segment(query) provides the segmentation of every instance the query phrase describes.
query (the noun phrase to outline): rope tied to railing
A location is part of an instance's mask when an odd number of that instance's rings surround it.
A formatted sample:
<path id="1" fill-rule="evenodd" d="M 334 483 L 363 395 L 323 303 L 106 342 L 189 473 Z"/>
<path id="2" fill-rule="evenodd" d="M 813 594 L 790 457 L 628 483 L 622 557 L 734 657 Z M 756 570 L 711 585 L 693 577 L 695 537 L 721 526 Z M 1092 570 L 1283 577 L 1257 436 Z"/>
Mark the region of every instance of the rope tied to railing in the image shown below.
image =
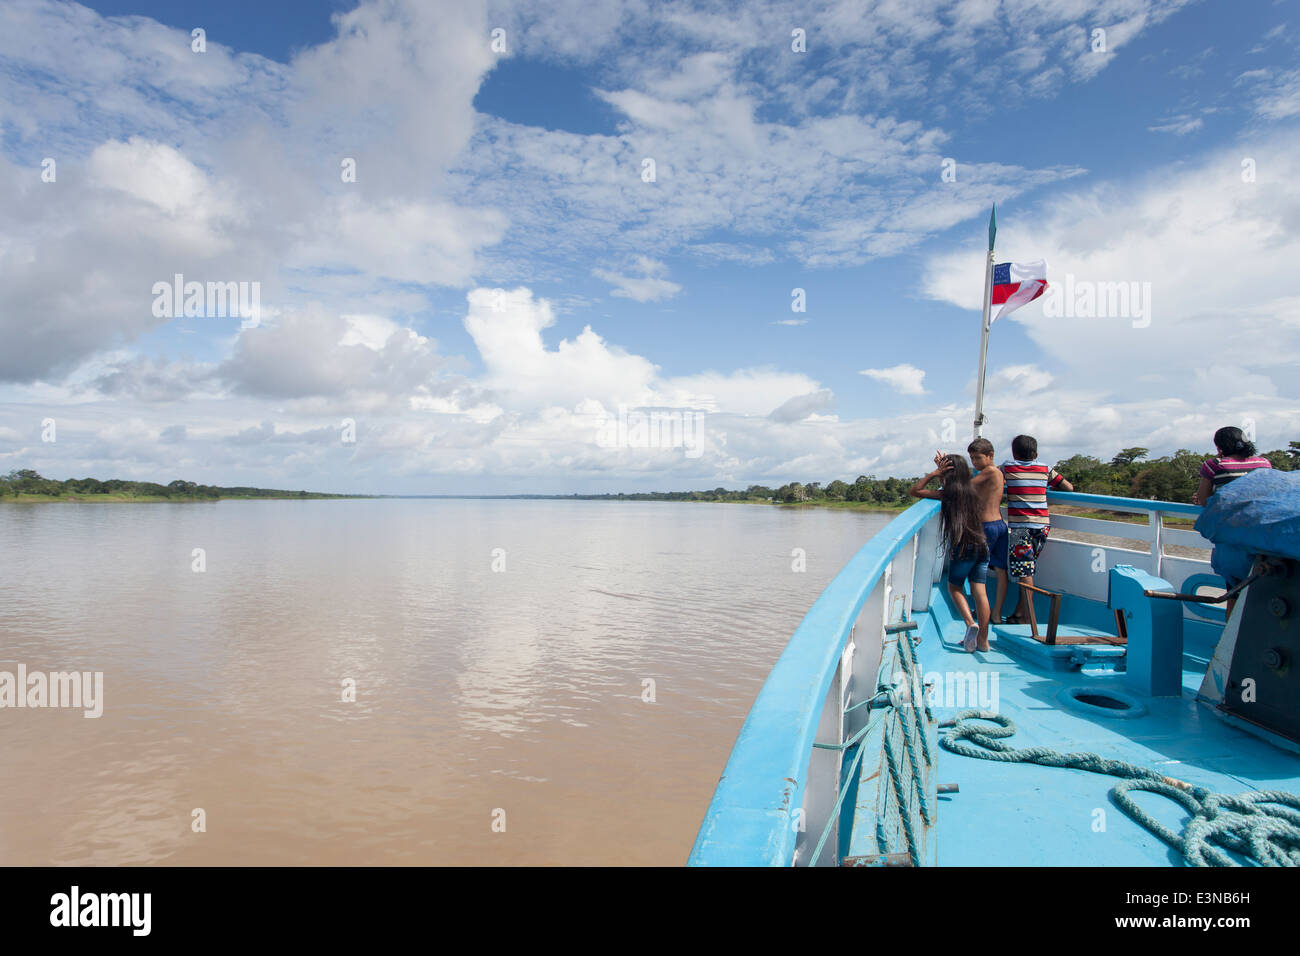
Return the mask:
<path id="1" fill-rule="evenodd" d="M 915 707 L 915 691 L 921 690 L 923 708 L 926 720 L 932 723 L 934 718 L 930 708 L 929 702 L 915 677 L 915 670 L 918 669 L 915 649 L 907 635 L 900 635 L 899 646 L 907 648 L 907 653 L 900 652 L 898 656 L 902 664 L 902 668 L 907 679 L 913 705 Z M 921 742 L 925 760 L 927 766 L 933 766 L 933 760 L 925 733 L 921 735 Z"/>
<path id="2" fill-rule="evenodd" d="M 912 820 L 902 786 L 901 774 L 895 754 L 891 735 L 887 730 L 884 734 L 884 748 L 889 774 L 899 809 L 899 816 L 903 825 L 908 851 L 915 866 L 921 866 L 919 841 L 914 831 Z M 917 779 L 914 753 L 906 745 L 906 732 L 904 738 L 904 747 L 908 752 L 911 761 L 915 782 Z M 881 848 L 886 854 L 890 851 L 887 842 L 882 841 Z M 878 838 L 886 836 L 878 826 Z"/>
<path id="3" fill-rule="evenodd" d="M 897 687 L 885 686 L 874 697 L 864 702 L 870 709 L 867 724 L 841 744 L 814 743 L 814 747 L 830 750 L 845 750 L 857 744 L 892 711 L 897 714 L 904 748 L 908 756 L 914 789 L 917 794 L 921 816 L 927 826 L 933 824 L 933 812 L 925 793 L 923 776 L 915 753 L 916 745 L 912 739 L 913 729 L 920 735 L 928 756 L 928 748 L 925 744 L 925 729 L 918 714 L 915 724 L 907 722 L 905 714 L 909 708 L 900 701 Z M 887 769 L 899 808 L 908 850 L 915 865 L 920 865 L 920 846 L 903 788 L 901 769 L 890 732 L 886 728 L 883 738 Z M 810 865 L 816 865 L 837 819 L 849 787 L 841 785 L 833 808 L 810 860 Z M 851 780 L 866 752 L 859 747 L 842 779 Z M 890 852 L 887 835 L 879 818 L 877 824 L 877 841 L 884 853 Z"/>
<path id="4" fill-rule="evenodd" d="M 1015 735 L 1015 724 L 1004 715 L 978 710 L 959 711 L 949 733 L 940 738 L 940 745 L 951 752 L 975 758 L 1007 762 L 1023 762 L 1082 770 L 1125 778 L 1109 791 L 1111 799 L 1127 816 L 1180 853 L 1191 866 L 1240 866 L 1212 843 L 1267 866 L 1300 866 L 1300 796 L 1285 791 L 1250 791 L 1235 795 L 1221 794 L 1159 773 L 1150 768 L 1090 753 L 1064 753 L 1045 747 L 1015 749 L 1001 740 Z M 1158 793 L 1178 802 L 1191 816 L 1181 835 L 1164 826 L 1128 796 L 1134 790 Z M 1001 725 L 995 728 L 973 724 L 974 719 Z"/>

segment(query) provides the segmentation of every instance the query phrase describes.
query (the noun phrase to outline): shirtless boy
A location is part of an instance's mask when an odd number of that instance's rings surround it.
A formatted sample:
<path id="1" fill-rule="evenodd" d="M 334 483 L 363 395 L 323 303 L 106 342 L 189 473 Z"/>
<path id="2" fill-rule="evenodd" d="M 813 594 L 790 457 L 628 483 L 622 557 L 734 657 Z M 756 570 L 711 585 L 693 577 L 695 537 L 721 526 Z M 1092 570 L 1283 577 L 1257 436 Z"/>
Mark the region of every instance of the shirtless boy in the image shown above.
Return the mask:
<path id="1" fill-rule="evenodd" d="M 1005 482 L 1004 475 L 994 462 L 994 447 L 988 439 L 977 438 L 968 445 L 968 452 L 973 469 L 976 473 L 972 480 L 972 485 L 979 494 L 985 538 L 989 549 L 989 568 L 997 573 L 997 596 L 994 607 L 1000 608 L 1008 586 L 1008 526 L 1002 516 L 1000 508 Z M 988 650 L 987 642 L 977 650 Z"/>

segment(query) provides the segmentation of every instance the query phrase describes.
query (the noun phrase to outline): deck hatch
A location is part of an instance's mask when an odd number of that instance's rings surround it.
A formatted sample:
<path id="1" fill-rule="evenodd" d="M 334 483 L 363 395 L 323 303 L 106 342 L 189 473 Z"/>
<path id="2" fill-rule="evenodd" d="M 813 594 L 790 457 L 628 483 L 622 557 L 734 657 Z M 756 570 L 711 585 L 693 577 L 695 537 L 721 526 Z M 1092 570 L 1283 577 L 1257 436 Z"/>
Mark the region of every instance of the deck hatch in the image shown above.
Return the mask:
<path id="1" fill-rule="evenodd" d="M 1075 694 L 1075 700 L 1086 705 L 1121 710 L 1129 710 L 1129 704 L 1104 694 L 1086 693 Z"/>
<path id="2" fill-rule="evenodd" d="M 1058 700 L 1070 709 L 1081 713 L 1110 718 L 1131 718 L 1143 716 L 1147 713 L 1147 708 L 1140 700 L 1124 692 L 1109 688 L 1105 689 L 1082 686 L 1064 688 L 1058 695 Z"/>

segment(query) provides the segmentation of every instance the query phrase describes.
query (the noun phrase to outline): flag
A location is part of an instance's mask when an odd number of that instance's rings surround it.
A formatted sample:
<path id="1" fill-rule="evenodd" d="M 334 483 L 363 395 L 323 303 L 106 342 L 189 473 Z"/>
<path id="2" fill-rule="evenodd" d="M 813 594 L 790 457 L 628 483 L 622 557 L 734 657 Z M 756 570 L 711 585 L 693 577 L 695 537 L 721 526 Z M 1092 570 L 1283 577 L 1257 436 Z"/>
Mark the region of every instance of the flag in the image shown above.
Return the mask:
<path id="1" fill-rule="evenodd" d="M 990 325 L 999 318 L 1012 312 L 1041 295 L 1047 288 L 1045 259 L 1027 263 L 1003 263 L 994 265 L 992 285 L 991 304 L 1001 304 L 1002 308 L 990 321 Z"/>

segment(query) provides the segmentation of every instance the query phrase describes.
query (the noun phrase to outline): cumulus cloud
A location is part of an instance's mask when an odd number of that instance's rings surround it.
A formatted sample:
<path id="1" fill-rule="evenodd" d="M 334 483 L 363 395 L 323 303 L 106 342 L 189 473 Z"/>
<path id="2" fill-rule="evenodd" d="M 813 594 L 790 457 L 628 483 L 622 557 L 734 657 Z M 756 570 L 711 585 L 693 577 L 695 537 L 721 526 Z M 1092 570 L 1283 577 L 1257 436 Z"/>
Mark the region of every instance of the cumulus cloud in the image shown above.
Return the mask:
<path id="1" fill-rule="evenodd" d="M 0 158 L 0 331 L 9 346 L 0 355 L 0 383 L 58 379 L 100 350 L 127 345 L 167 321 L 149 311 L 151 286 L 178 273 L 197 281 L 257 281 L 264 304 L 291 309 L 301 306 L 304 286 L 336 308 L 394 301 L 392 283 L 465 286 L 472 280 L 480 250 L 499 241 L 509 223 L 502 210 L 454 201 L 445 173 L 471 137 L 474 122 L 473 95 L 492 64 L 482 7 L 431 3 L 365 3 L 336 18 L 337 38 L 299 53 L 288 66 L 224 48 L 210 36 L 206 54 L 191 54 L 189 33 L 141 17 L 105 18 L 81 6 L 20 1 L 0 7 L 0 52 L 9 67 L 0 86 L 0 120 L 12 133 Z M 40 159 L 55 159 L 54 179 L 43 182 Z"/>
<path id="2" fill-rule="evenodd" d="M 437 355 L 435 342 L 380 316 L 334 315 L 317 308 L 282 315 L 273 324 L 241 331 L 230 358 L 215 373 L 245 394 L 271 398 L 341 397 L 367 391 L 391 396 L 410 393 L 434 380 L 445 361 Z"/>
<path id="3" fill-rule="evenodd" d="M 816 413 L 832 406 L 834 402 L 834 397 L 832 391 L 828 389 L 823 389 L 808 394 L 791 398 L 770 413 L 769 417 L 774 421 L 783 422 L 792 422 L 805 420 Z"/>
<path id="4" fill-rule="evenodd" d="M 497 392 L 529 405 L 549 404 L 573 407 L 585 399 L 594 399 L 611 408 L 619 404 L 642 405 L 653 402 L 656 367 L 648 360 L 610 345 L 588 325 L 573 339 L 560 341 L 555 349 L 547 349 L 541 333 L 555 323 L 555 313 L 549 301 L 535 299 L 530 289 L 520 287 L 513 290 L 475 289 L 468 294 L 468 311 L 464 323 L 486 368 L 486 384 Z"/>
<path id="5" fill-rule="evenodd" d="M 135 398 L 148 403 L 178 402 L 204 387 L 214 385 L 212 367 L 188 362 L 172 361 L 145 355 L 135 355 L 108 364 L 102 372 L 88 382 L 84 387 L 95 390 L 106 396 Z"/>
<path id="6" fill-rule="evenodd" d="M 860 373 L 876 380 L 886 383 L 902 395 L 920 395 L 925 393 L 922 383 L 925 375 L 925 371 L 905 363 L 887 368 L 861 370 Z"/>
<path id="7" fill-rule="evenodd" d="M 512 290 L 479 288 L 468 293 L 468 310 L 464 323 L 486 368 L 483 385 L 521 409 L 555 406 L 566 409 L 586 408 L 613 410 L 620 406 L 682 408 L 762 416 L 794 397 L 818 391 L 818 383 L 806 375 L 769 368 L 747 368 L 724 373 L 713 371 L 681 376 L 663 376 L 653 361 L 608 342 L 588 325 L 575 338 L 560 340 L 554 348 L 548 348 L 541 333 L 555 324 L 555 312 L 549 300 L 535 298 L 531 290 L 523 286 Z"/>
<path id="8" fill-rule="evenodd" d="M 1023 364 L 1000 368 L 986 375 L 986 392 L 997 393 L 1003 390 L 1029 395 L 1041 392 L 1050 387 L 1056 379 L 1052 374 L 1032 364 Z"/>
<path id="9" fill-rule="evenodd" d="M 82 165 L 70 160 L 56 167 L 57 181 L 44 183 L 30 170 L 21 171 L 0 155 L 0 332 L 7 342 L 0 354 L 0 381 L 31 381 L 65 374 L 97 351 L 123 345 L 168 320 L 152 314 L 153 285 L 181 272 L 194 278 L 253 279 L 263 271 L 254 264 L 255 247 L 239 247 L 231 237 L 239 218 L 211 178 L 173 148 L 135 138 L 99 145 Z"/>

